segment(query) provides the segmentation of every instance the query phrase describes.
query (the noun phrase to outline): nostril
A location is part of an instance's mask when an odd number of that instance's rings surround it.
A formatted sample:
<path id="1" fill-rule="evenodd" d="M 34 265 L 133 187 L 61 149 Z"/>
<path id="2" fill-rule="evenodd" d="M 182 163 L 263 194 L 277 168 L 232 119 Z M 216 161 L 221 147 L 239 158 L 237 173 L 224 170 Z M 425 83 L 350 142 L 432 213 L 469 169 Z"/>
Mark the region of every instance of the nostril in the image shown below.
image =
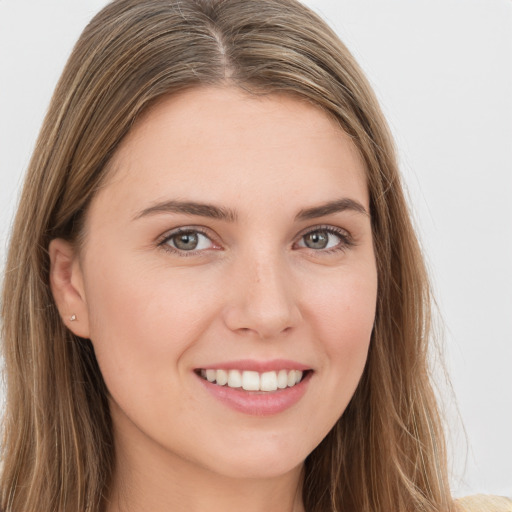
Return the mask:
<path id="1" fill-rule="evenodd" d="M 242 286 L 234 288 L 227 298 L 223 316 L 225 324 L 230 330 L 242 335 L 255 335 L 263 339 L 270 339 L 291 332 L 296 325 L 301 321 L 302 316 L 294 295 L 289 289 L 288 285 L 276 283 L 274 278 L 265 281 L 262 277 L 260 286 Z M 264 281 L 268 284 L 263 286 Z"/>

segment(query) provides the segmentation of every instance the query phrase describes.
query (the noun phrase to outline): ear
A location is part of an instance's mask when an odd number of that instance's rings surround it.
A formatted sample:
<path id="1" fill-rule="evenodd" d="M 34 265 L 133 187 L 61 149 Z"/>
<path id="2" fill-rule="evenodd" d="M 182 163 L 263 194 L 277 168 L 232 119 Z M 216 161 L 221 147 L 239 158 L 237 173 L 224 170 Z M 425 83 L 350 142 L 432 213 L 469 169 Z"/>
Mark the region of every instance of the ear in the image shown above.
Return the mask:
<path id="1" fill-rule="evenodd" d="M 90 338 L 89 318 L 88 309 L 85 295 L 83 275 L 78 256 L 71 243 L 63 239 L 53 239 L 49 246 L 50 268 L 50 286 L 54 299 L 63 322 L 75 335 L 85 338 Z"/>

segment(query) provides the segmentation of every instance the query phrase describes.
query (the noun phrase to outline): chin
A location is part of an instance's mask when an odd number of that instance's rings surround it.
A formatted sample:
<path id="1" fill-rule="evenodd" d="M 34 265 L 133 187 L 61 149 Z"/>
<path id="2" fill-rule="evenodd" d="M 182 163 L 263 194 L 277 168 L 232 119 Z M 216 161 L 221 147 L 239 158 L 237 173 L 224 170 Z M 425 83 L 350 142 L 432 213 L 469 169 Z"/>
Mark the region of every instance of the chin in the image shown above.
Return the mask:
<path id="1" fill-rule="evenodd" d="M 283 447 L 277 446 L 273 443 L 265 443 L 257 444 L 253 447 L 245 447 L 239 450 L 229 447 L 229 453 L 223 453 L 223 458 L 218 455 L 211 459 L 216 461 L 212 464 L 208 464 L 211 470 L 230 478 L 253 479 L 271 479 L 286 475 L 292 472 L 300 471 L 305 459 L 309 452 L 304 452 L 304 444 L 300 445 Z"/>
<path id="2" fill-rule="evenodd" d="M 244 460 L 234 461 L 227 464 L 222 470 L 222 475 L 228 478 L 254 480 L 260 480 L 275 479 L 301 470 L 304 460 L 296 461 L 298 460 L 291 461 L 281 460 L 277 464 L 275 460 L 251 460 L 249 455 Z M 215 469 L 219 473 L 219 467 Z"/>

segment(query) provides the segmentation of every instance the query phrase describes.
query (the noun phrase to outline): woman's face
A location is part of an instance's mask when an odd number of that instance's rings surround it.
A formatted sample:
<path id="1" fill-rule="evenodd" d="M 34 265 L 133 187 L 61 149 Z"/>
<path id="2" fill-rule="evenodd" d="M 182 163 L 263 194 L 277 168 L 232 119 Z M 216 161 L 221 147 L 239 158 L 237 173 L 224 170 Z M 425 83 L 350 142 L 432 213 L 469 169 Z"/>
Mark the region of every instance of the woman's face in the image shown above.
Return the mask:
<path id="1" fill-rule="evenodd" d="M 297 468 L 334 425 L 351 399 L 365 366 L 375 312 L 377 282 L 364 163 L 350 140 L 322 111 L 296 98 L 272 95 L 260 99 L 231 88 L 204 88 L 187 91 L 159 102 L 137 122 L 113 159 L 109 178 L 93 200 L 86 218 L 85 244 L 80 254 L 74 256 L 71 281 L 76 292 L 75 303 L 65 306 L 78 317 L 69 327 L 91 340 L 108 390 L 118 452 L 127 459 L 151 458 L 156 465 L 166 460 L 229 476 L 265 477 L 283 474 Z M 51 254 L 58 260 L 58 241 Z"/>

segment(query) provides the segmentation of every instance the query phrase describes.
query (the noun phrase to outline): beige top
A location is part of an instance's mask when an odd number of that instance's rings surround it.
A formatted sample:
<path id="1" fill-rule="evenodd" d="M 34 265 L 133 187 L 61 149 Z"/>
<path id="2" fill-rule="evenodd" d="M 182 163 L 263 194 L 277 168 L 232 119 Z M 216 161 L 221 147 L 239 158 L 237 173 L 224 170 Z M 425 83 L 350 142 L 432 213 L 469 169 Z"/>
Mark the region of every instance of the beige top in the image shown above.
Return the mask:
<path id="1" fill-rule="evenodd" d="M 461 506 L 462 511 L 467 512 L 512 512 L 512 500 L 505 497 L 486 495 L 475 495 L 462 498 L 455 501 Z"/>

